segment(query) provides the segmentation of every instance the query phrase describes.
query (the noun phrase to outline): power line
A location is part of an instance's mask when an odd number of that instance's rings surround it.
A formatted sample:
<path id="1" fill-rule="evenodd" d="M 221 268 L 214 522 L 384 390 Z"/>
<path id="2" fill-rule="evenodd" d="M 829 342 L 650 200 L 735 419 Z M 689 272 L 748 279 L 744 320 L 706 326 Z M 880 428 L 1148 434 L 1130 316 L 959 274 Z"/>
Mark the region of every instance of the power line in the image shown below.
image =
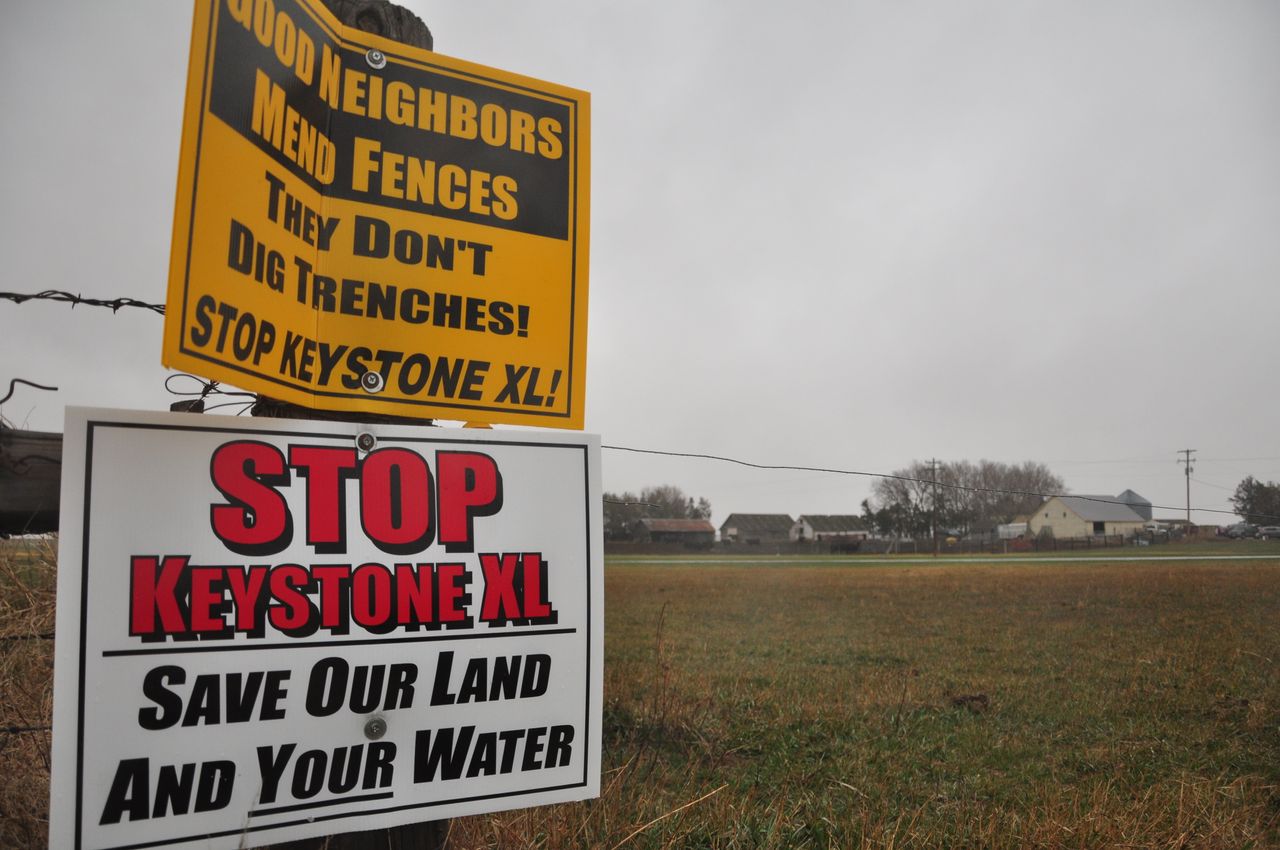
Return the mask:
<path id="1" fill-rule="evenodd" d="M 1056 466 L 1083 465 L 1095 465 L 1116 464 L 1167 463 L 1167 456 L 1165 457 L 1150 457 L 1115 459 L 1081 460 L 1049 460 L 1044 462 Z"/>
<path id="2" fill-rule="evenodd" d="M 1191 480 L 1204 486 L 1208 486 L 1212 488 L 1234 493 L 1238 487 L 1230 487 L 1213 483 L 1192 477 Z"/>

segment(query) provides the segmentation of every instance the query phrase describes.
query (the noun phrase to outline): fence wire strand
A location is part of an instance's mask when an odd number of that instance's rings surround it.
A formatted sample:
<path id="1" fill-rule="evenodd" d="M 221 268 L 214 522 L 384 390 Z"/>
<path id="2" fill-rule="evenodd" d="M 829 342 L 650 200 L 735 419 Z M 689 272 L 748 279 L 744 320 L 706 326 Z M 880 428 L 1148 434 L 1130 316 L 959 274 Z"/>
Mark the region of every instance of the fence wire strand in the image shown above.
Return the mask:
<path id="1" fill-rule="evenodd" d="M 107 299 L 89 298 L 62 290 L 46 290 L 36 293 L 0 292 L 0 300 L 8 300 L 19 304 L 33 300 L 46 300 L 71 304 L 73 306 L 83 305 L 110 308 L 114 313 L 125 307 L 146 309 L 161 315 L 165 314 L 165 305 L 145 302 L 126 297 Z"/>
<path id="2" fill-rule="evenodd" d="M 10 382 L 7 394 L 2 398 L 0 398 L 0 405 L 2 405 L 10 399 L 14 395 L 16 384 L 21 384 L 41 390 L 48 391 L 57 391 L 58 387 L 39 384 L 25 379 L 17 378 L 13 378 Z"/>

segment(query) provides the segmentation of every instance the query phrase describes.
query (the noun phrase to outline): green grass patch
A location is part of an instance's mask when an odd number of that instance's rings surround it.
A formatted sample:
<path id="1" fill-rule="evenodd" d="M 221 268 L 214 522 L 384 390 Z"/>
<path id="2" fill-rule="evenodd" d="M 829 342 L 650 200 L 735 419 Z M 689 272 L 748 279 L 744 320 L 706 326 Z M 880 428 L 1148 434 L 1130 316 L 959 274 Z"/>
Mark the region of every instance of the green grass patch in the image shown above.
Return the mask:
<path id="1" fill-rule="evenodd" d="M 51 735 L 49 729 L 52 705 L 51 685 L 53 656 L 54 606 L 56 578 L 54 545 L 50 540 L 33 539 L 0 540 L 0 848 L 46 847 Z"/>
<path id="2" fill-rule="evenodd" d="M 642 555 L 634 554 L 607 556 L 609 563 L 618 566 L 642 564 L 672 564 L 688 562 L 777 566 L 824 565 L 856 566 L 860 564 L 877 565 L 886 561 L 911 563 L 923 560 L 990 563 L 1017 562 L 1051 559 L 1188 559 L 1225 557 L 1234 558 L 1280 558 L 1280 540 L 1234 540 L 1213 536 L 1192 540 L 1133 545 L 1051 550 L 1036 552 L 1008 552 L 975 554 L 943 549 L 936 555 L 922 547 L 920 551 L 890 554 L 855 553 L 835 555 L 759 554 L 746 547 L 737 551 L 717 549 L 706 552 L 691 551 L 685 554 Z"/>

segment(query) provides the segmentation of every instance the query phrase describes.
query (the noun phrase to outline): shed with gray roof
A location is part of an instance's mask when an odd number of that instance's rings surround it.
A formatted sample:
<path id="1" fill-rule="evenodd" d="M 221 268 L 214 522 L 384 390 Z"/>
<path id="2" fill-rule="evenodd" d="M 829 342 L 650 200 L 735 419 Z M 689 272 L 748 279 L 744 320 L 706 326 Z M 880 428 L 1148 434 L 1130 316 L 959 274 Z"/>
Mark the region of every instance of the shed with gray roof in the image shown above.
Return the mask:
<path id="1" fill-rule="evenodd" d="M 739 543 L 753 545 L 788 542 L 794 521 L 788 514 L 755 514 L 733 513 L 719 526 L 721 542 Z"/>
<path id="2" fill-rule="evenodd" d="M 1050 535 L 1056 538 L 1077 538 L 1109 535 L 1131 536 L 1142 530 L 1143 523 L 1149 518 L 1150 503 L 1130 489 L 1118 496 L 1096 495 L 1055 496 L 1045 501 L 1029 518 L 1029 528 L 1033 535 Z M 1148 512 L 1145 518 L 1139 511 L 1144 505 Z"/>
<path id="3" fill-rule="evenodd" d="M 794 541 L 839 541 L 864 540 L 870 538 L 870 532 L 864 521 L 856 515 L 801 515 L 792 527 L 789 538 Z"/>

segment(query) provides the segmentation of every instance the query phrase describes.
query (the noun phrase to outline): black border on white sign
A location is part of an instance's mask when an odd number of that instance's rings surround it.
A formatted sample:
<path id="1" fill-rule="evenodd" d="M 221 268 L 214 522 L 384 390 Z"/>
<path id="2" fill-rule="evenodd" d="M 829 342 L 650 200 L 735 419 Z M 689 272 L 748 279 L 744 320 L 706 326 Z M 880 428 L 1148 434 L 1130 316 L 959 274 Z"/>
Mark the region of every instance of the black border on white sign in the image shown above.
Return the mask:
<path id="1" fill-rule="evenodd" d="M 310 816 L 279 823 L 243 826 L 238 829 L 108 847 L 101 850 L 140 850 L 206 840 L 210 838 L 285 828 L 303 824 L 373 816 L 393 812 L 557 791 L 589 785 L 591 725 L 592 618 L 590 488 L 589 446 L 532 440 L 449 439 L 443 428 L 441 437 L 416 437 L 398 434 L 387 439 L 408 443 L 457 444 L 472 446 L 522 446 L 577 451 L 581 456 L 583 483 L 585 592 L 587 604 L 585 628 L 581 630 L 586 652 L 583 717 L 583 771 L 581 781 L 511 791 L 418 802 L 354 812 Z M 92 535 L 91 512 L 95 431 L 106 428 L 262 435 L 293 437 L 303 432 L 291 430 L 129 422 L 88 419 L 86 425 L 84 498 L 80 574 L 80 638 L 78 662 L 77 748 L 75 794 L 75 850 L 83 848 L 85 701 L 90 552 Z M 282 645 L 255 645 L 247 647 L 230 646 L 101 651 L 100 655 L 105 658 L 139 654 L 289 648 Z M 574 633 L 580 630 L 569 628 L 525 629 L 497 634 L 433 635 L 434 640 L 468 640 L 483 637 L 527 637 L 532 635 Z M 410 638 L 297 643 L 299 648 L 337 645 L 411 643 L 421 642 L 421 636 Z M 391 795 L 377 794 L 259 812 L 265 814 L 329 804 L 358 802 L 383 798 Z M 308 438 L 350 440 L 350 433 L 305 431 Z"/>

